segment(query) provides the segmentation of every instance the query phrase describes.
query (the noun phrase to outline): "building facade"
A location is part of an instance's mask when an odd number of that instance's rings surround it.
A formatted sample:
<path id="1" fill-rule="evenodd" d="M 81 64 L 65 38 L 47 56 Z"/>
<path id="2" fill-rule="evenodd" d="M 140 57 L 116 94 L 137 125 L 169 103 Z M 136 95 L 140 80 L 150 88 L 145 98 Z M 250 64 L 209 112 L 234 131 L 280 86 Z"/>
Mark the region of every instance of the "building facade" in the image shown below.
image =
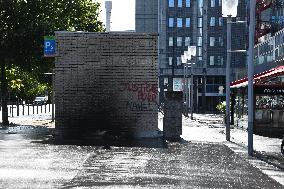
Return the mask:
<path id="1" fill-rule="evenodd" d="M 164 91 L 168 90 L 183 91 L 186 79 L 184 79 L 185 72 L 184 66 L 181 61 L 181 55 L 187 50 L 188 46 L 197 46 L 197 51 L 196 55 L 191 62 L 191 67 L 188 72 L 193 74 L 193 108 L 195 112 L 207 112 L 216 111 L 216 105 L 225 99 L 225 95 L 220 88 L 225 92 L 225 86 L 226 48 L 226 19 L 222 18 L 221 5 L 222 0 L 138 0 L 136 3 L 136 32 L 159 32 L 159 101 L 161 104 L 164 100 Z M 232 24 L 232 50 L 237 49 L 246 49 L 246 36 L 247 24 Z M 246 54 L 233 53 L 231 67 L 231 81 L 235 80 L 235 78 L 239 78 L 237 69 L 245 67 L 246 63 Z M 233 21 L 246 20 L 246 5 L 244 0 L 239 0 L 238 15 Z M 156 14 L 157 22 L 149 22 L 150 14 L 152 19 Z M 144 7 L 157 6 L 157 9 Z M 151 26 L 152 23 L 158 27 Z M 151 27 L 151 31 L 147 30 Z M 146 21 L 142 22 L 143 18 Z M 190 81 L 190 74 L 188 79 Z"/>

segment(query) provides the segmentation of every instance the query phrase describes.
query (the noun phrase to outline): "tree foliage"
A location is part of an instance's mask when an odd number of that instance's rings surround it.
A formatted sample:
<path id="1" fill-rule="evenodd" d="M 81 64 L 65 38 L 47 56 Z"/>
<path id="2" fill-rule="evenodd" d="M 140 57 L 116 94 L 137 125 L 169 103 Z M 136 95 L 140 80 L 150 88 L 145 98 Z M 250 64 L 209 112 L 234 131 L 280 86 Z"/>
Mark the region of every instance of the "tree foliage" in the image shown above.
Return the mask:
<path id="1" fill-rule="evenodd" d="M 88 31 L 95 32 L 104 31 L 103 24 L 98 20 L 100 4 L 91 0 L 7 0 L 0 0 L 0 63 L 5 62 L 8 70 L 7 76 L 11 77 L 8 82 L 10 90 L 16 93 L 20 93 L 23 97 L 26 92 L 28 96 L 41 91 L 40 88 L 44 88 L 46 87 L 41 85 L 45 82 L 45 77 L 42 73 L 47 72 L 51 72 L 53 67 L 54 62 L 53 58 L 43 58 L 43 40 L 45 35 L 54 35 L 54 31 Z M 27 91 L 28 86 L 34 86 Z M 18 79 L 13 79 L 16 75 Z M 38 86 L 38 89 L 32 88 Z"/>
<path id="2" fill-rule="evenodd" d="M 27 71 L 15 65 L 13 65 L 8 69 L 6 69 L 6 74 L 8 82 L 8 92 L 10 93 L 10 97 L 16 96 L 22 99 L 29 100 L 27 101 L 31 101 L 35 98 L 34 97 L 38 95 L 42 95 L 51 94 L 51 78 L 46 78 L 46 80 L 45 81 L 41 81 L 38 77 L 38 71 L 34 70 L 30 72 Z"/>
<path id="3" fill-rule="evenodd" d="M 34 64 L 42 64 L 44 60 L 43 57 L 43 35 L 53 35 L 55 31 L 103 31 L 103 27 L 102 22 L 98 21 L 99 9 L 99 3 L 93 3 L 92 0 L 14 0 L 2 0 L 0 3 L 0 50 L 2 57 L 8 58 L 8 62 L 19 65 L 24 68 L 30 68 Z"/>

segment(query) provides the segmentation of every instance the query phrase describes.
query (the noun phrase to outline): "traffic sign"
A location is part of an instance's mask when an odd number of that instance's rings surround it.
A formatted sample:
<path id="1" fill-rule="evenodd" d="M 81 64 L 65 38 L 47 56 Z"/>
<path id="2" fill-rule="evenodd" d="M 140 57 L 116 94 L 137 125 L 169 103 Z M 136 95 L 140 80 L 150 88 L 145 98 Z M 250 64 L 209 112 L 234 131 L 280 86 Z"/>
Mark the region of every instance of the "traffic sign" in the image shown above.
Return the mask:
<path id="1" fill-rule="evenodd" d="M 54 57 L 55 55 L 55 36 L 44 36 L 44 57 Z"/>

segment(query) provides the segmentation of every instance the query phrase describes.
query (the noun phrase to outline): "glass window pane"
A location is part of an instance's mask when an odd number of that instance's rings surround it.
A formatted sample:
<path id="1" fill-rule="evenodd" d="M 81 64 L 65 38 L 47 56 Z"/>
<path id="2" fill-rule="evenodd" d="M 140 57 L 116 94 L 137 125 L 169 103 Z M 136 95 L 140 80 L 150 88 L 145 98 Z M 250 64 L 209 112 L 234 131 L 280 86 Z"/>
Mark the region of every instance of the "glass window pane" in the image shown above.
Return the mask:
<path id="1" fill-rule="evenodd" d="M 215 46 L 215 37 L 211 37 L 209 38 L 210 40 L 210 46 Z"/>
<path id="2" fill-rule="evenodd" d="M 202 17 L 199 17 L 198 20 L 198 27 L 202 27 Z"/>
<path id="3" fill-rule="evenodd" d="M 202 16 L 203 14 L 203 8 L 198 8 L 198 16 Z"/>
<path id="4" fill-rule="evenodd" d="M 177 57 L 177 66 L 180 66 L 181 64 L 181 57 Z"/>
<path id="5" fill-rule="evenodd" d="M 177 27 L 182 27 L 182 18 L 177 18 Z"/>
<path id="6" fill-rule="evenodd" d="M 185 37 L 185 46 L 190 46 L 190 37 Z"/>
<path id="7" fill-rule="evenodd" d="M 198 28 L 198 36 L 203 36 L 203 29 L 202 28 Z"/>
<path id="8" fill-rule="evenodd" d="M 223 43 L 223 37 L 219 37 L 218 42 L 219 40 L 219 45 L 221 46 L 225 45 Z"/>
<path id="9" fill-rule="evenodd" d="M 169 27 L 174 27 L 174 18 L 169 18 Z"/>
<path id="10" fill-rule="evenodd" d="M 203 0 L 198 0 L 198 6 L 199 8 L 203 7 Z"/>
<path id="11" fill-rule="evenodd" d="M 172 63 L 172 57 L 168 57 L 168 63 L 171 67 Z"/>
<path id="12" fill-rule="evenodd" d="M 210 20 L 210 26 L 215 26 L 215 17 L 211 17 Z"/>
<path id="13" fill-rule="evenodd" d="M 223 18 L 221 17 L 219 17 L 219 26 L 223 26 Z"/>
<path id="14" fill-rule="evenodd" d="M 215 7 L 215 0 L 211 0 L 211 7 Z"/>
<path id="15" fill-rule="evenodd" d="M 210 56 L 210 65 L 213 66 L 214 64 L 214 56 Z"/>
<path id="16" fill-rule="evenodd" d="M 177 37 L 177 46 L 182 46 L 182 37 Z"/>
<path id="17" fill-rule="evenodd" d="M 197 37 L 197 46 L 202 46 L 202 37 Z"/>
<path id="18" fill-rule="evenodd" d="M 202 56 L 202 47 L 198 47 L 197 51 L 197 55 L 200 56 Z"/>
<path id="19" fill-rule="evenodd" d="M 186 0 L 186 7 L 190 7 L 190 0 Z"/>
<path id="20" fill-rule="evenodd" d="M 182 0 L 178 0 L 178 7 L 182 7 Z"/>
<path id="21" fill-rule="evenodd" d="M 186 18 L 186 27 L 190 27 L 190 18 Z"/>
<path id="22" fill-rule="evenodd" d="M 175 1 L 173 0 L 168 0 L 169 6 L 170 7 L 174 7 L 174 5 Z"/>
<path id="23" fill-rule="evenodd" d="M 169 37 L 169 46 L 173 46 L 173 37 Z"/>
<path id="24" fill-rule="evenodd" d="M 168 78 L 164 78 L 164 85 L 167 85 L 168 83 Z"/>

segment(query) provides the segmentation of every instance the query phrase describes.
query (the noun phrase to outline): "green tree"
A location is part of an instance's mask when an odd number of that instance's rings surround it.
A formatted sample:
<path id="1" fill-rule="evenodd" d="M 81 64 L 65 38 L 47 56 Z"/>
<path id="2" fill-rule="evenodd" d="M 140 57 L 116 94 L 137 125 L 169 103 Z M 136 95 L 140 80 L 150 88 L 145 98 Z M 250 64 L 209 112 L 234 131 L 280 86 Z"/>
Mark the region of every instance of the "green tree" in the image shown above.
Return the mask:
<path id="1" fill-rule="evenodd" d="M 104 31 L 103 24 L 98 20 L 100 3 L 89 0 L 9 0 L 0 0 L 0 53 L 1 75 L 1 86 L 2 108 L 2 125 L 8 125 L 7 93 L 8 85 L 5 68 L 9 69 L 16 65 L 28 72 L 32 70 L 37 70 L 38 78 L 42 72 L 51 72 L 53 65 L 53 59 L 44 59 L 43 54 L 43 39 L 44 35 L 54 35 L 54 31 L 88 31 L 95 32 Z M 14 87 L 20 89 L 21 85 L 16 85 L 22 82 L 19 80 L 14 80 Z"/>

